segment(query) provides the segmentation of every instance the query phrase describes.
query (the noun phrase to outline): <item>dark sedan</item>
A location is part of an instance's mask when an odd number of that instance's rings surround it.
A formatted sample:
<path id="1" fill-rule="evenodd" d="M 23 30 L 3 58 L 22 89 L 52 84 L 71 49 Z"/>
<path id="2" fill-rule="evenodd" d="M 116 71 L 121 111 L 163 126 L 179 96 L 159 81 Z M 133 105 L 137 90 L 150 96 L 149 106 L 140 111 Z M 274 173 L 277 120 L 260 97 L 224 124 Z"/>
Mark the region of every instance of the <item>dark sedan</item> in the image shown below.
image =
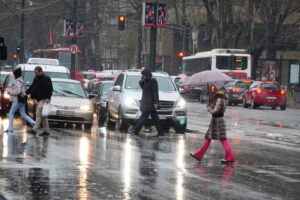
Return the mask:
<path id="1" fill-rule="evenodd" d="M 243 95 L 246 90 L 248 90 L 250 86 L 253 82 L 252 80 L 235 80 L 235 81 L 227 83 L 225 86 L 226 92 L 229 97 L 228 101 L 228 105 L 231 106 L 232 104 L 237 105 L 243 103 Z"/>
<path id="2" fill-rule="evenodd" d="M 105 116 L 107 100 L 107 94 L 109 90 L 113 87 L 114 83 L 114 81 L 101 81 L 96 83 L 94 88 L 90 94 L 89 95 L 90 100 L 94 107 L 94 109 L 97 114 L 98 122 L 99 126 L 103 125 L 104 119 L 105 121 Z"/>

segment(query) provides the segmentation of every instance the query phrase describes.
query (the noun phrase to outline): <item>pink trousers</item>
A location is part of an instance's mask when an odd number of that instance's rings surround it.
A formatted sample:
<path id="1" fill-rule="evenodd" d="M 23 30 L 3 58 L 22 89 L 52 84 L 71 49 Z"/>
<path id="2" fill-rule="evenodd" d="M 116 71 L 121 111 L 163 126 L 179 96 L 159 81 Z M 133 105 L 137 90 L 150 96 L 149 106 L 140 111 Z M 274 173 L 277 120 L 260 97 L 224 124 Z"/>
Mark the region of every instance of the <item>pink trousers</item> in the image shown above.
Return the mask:
<path id="1" fill-rule="evenodd" d="M 227 139 L 223 139 L 222 141 L 221 139 L 221 142 L 226 153 L 225 160 L 230 161 L 235 161 L 233 153 L 229 143 Z M 196 155 L 201 161 L 206 151 L 210 144 L 211 140 L 206 138 L 205 139 L 204 143 L 199 150 L 195 153 L 194 152 L 195 157 Z"/>

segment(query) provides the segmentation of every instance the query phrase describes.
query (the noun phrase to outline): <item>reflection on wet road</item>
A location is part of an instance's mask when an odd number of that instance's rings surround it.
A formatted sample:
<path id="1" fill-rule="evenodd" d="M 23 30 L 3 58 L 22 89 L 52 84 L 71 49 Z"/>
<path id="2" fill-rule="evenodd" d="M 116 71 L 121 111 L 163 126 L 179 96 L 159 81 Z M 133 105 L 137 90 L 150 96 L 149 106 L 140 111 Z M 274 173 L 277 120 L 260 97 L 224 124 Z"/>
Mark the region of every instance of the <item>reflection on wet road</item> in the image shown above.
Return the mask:
<path id="1" fill-rule="evenodd" d="M 255 140 L 236 135 L 229 139 L 236 158 L 234 165 L 221 165 L 220 161 L 224 156 L 223 148 L 219 141 L 212 141 L 211 145 L 203 159 L 201 164 L 189 157 L 188 153 L 197 150 L 204 141 L 204 135 L 188 133 L 184 135 L 176 135 L 171 133 L 164 138 L 148 137 L 144 136 L 136 137 L 127 134 L 94 127 L 88 131 L 77 129 L 52 129 L 50 137 L 33 137 L 25 132 L 27 126 L 20 124 L 17 129 L 21 131 L 10 134 L 0 132 L 0 194 L 9 199 L 80 199 L 84 200 L 91 199 L 151 199 L 155 200 L 166 199 L 188 200 L 194 199 L 297 199 L 300 194 L 299 188 L 300 184 L 300 165 L 299 148 L 283 148 L 279 146 L 256 142 L 260 137 Z"/>

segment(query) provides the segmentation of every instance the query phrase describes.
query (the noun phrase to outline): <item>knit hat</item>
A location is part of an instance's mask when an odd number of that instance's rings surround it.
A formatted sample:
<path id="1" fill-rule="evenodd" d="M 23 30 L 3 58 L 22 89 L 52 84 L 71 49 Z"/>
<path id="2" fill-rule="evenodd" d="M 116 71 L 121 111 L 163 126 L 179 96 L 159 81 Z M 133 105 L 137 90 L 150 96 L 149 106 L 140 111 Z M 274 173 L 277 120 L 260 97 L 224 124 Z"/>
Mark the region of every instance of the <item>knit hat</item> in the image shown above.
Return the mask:
<path id="1" fill-rule="evenodd" d="M 18 78 L 21 77 L 22 73 L 21 68 L 18 68 L 14 70 L 13 73 L 15 77 L 16 80 Z"/>

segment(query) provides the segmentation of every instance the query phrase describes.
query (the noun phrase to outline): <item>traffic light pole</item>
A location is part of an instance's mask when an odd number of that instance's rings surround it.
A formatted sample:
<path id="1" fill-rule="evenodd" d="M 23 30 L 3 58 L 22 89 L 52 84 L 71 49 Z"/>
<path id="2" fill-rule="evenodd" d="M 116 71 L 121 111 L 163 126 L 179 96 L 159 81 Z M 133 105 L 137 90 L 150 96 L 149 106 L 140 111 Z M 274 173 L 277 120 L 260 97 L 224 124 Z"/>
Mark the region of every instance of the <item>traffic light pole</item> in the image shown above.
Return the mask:
<path id="1" fill-rule="evenodd" d="M 21 19 L 20 26 L 21 24 L 20 31 L 20 55 L 16 55 L 18 56 L 19 63 L 23 63 L 24 55 L 24 12 L 25 4 L 25 0 L 22 0 L 22 4 Z"/>
<path id="2" fill-rule="evenodd" d="M 150 37 L 150 67 L 151 71 L 155 72 L 156 58 L 156 51 L 157 29 L 157 23 L 156 25 L 157 17 L 157 3 L 155 3 L 154 10 L 154 22 L 152 28 L 151 26 Z"/>
<path id="3" fill-rule="evenodd" d="M 76 58 L 76 54 L 71 54 L 71 79 L 75 79 L 75 74 Z M 77 0 L 74 0 L 73 3 L 73 19 L 75 22 L 77 21 Z M 70 45 L 76 44 L 77 46 L 77 37 L 76 28 L 78 27 L 75 28 L 74 32 L 71 42 L 72 44 Z M 75 24 L 75 26 L 77 26 L 77 24 L 76 22 Z"/>

